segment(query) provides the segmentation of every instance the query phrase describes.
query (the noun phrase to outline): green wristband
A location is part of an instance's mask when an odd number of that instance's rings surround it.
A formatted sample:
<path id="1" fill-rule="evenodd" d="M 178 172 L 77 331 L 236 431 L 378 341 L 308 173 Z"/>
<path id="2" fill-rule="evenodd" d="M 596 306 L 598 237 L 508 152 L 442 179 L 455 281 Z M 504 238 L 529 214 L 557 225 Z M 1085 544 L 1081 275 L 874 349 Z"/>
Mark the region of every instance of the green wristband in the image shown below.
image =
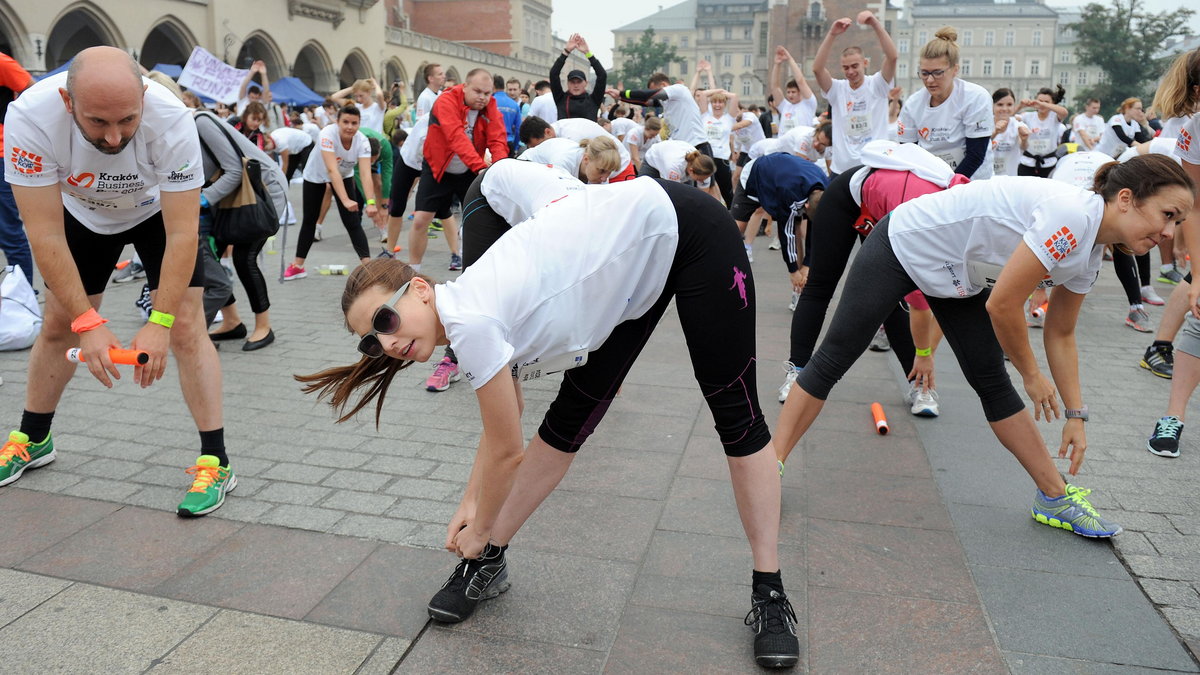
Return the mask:
<path id="1" fill-rule="evenodd" d="M 169 329 L 171 328 L 175 319 L 173 315 L 162 312 L 156 310 L 152 310 L 148 319 L 148 322 L 157 324 Z"/>
<path id="2" fill-rule="evenodd" d="M 916 348 L 915 352 L 917 357 L 926 357 L 931 356 L 932 352 L 932 348 L 927 348 L 923 349 L 921 348 Z"/>

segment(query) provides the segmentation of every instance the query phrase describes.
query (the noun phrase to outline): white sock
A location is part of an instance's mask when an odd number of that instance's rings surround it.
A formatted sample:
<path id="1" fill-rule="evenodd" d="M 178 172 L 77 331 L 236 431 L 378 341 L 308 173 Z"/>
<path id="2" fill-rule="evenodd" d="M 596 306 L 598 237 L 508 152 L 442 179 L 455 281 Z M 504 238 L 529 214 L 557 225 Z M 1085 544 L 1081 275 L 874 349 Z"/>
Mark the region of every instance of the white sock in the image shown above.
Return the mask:
<path id="1" fill-rule="evenodd" d="M 420 273 L 421 264 L 419 263 L 414 264 L 410 263 L 409 266 L 414 270 L 412 271 Z"/>

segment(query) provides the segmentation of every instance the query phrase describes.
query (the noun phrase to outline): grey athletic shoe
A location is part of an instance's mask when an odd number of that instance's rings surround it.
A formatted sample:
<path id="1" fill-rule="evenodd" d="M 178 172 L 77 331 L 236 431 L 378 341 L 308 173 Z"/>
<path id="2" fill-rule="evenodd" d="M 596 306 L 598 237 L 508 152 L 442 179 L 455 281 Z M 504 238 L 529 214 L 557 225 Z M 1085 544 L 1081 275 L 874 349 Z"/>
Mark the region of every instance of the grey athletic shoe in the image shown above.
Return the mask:
<path id="1" fill-rule="evenodd" d="M 883 327 L 881 326 L 872 340 L 869 346 L 870 351 L 882 352 L 890 350 L 890 343 Z"/>
<path id="2" fill-rule="evenodd" d="M 431 600 L 428 606 L 428 614 L 434 620 L 445 623 L 458 623 L 469 617 L 481 601 L 493 598 L 508 590 L 511 585 L 507 578 L 507 566 L 503 548 L 489 543 L 479 558 L 461 560 L 454 572 Z"/>
<path id="3" fill-rule="evenodd" d="M 1146 351 L 1140 363 L 1141 367 L 1145 368 L 1156 376 L 1166 379 L 1173 379 L 1173 345 L 1152 345 Z"/>
<path id="4" fill-rule="evenodd" d="M 1032 517 L 1040 523 L 1070 531 L 1081 536 L 1096 538 L 1105 538 L 1114 536 L 1124 531 L 1121 526 L 1100 516 L 1086 498 L 1091 491 L 1067 483 L 1065 495 L 1053 500 L 1037 489 L 1031 513 Z"/>

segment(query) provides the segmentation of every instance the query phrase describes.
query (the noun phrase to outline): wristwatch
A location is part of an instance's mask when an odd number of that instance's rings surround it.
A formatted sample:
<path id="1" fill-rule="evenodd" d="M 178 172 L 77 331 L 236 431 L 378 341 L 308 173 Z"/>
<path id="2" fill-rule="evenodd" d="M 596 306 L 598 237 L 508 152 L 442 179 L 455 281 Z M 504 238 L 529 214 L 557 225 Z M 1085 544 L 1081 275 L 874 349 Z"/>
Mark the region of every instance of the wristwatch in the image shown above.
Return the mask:
<path id="1" fill-rule="evenodd" d="M 1065 409 L 1065 417 L 1068 419 L 1080 419 L 1085 422 L 1087 422 L 1089 418 L 1088 406 L 1085 404 L 1081 409 Z"/>

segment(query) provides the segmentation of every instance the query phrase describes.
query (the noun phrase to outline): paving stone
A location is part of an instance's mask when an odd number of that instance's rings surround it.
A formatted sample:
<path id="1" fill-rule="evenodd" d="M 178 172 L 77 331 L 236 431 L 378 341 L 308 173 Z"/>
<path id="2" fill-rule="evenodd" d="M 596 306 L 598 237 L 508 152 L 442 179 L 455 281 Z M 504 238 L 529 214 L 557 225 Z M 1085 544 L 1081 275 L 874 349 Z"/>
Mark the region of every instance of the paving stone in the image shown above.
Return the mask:
<path id="1" fill-rule="evenodd" d="M 355 675 L 390 675 L 412 645 L 412 640 L 390 637 L 382 640 L 365 663 L 356 671 Z"/>
<path id="2" fill-rule="evenodd" d="M 258 521 L 264 524 L 324 532 L 330 532 L 336 523 L 346 516 L 345 512 L 316 507 L 300 505 L 281 505 L 261 516 Z"/>
<path id="3" fill-rule="evenodd" d="M 257 522 L 262 515 L 275 508 L 275 504 L 247 498 L 241 495 L 239 490 L 228 496 L 222 507 L 211 515 L 219 518 L 245 522 Z"/>
<path id="4" fill-rule="evenodd" d="M 645 607 L 629 607 L 621 620 L 621 626 L 605 667 L 607 673 L 688 672 L 754 672 L 752 636 L 738 618 L 699 614 Z M 802 638 L 801 648 L 804 653 L 806 645 Z"/>
<path id="5" fill-rule="evenodd" d="M 686 613 L 695 613 L 743 619 L 749 609 L 752 590 L 749 576 L 725 582 L 710 580 L 699 586 L 691 580 L 640 573 L 629 604 Z M 784 578 L 785 586 L 789 580 L 789 575 Z"/>
<path id="6" fill-rule="evenodd" d="M 379 490 L 393 478 L 387 474 L 348 470 L 338 470 L 323 481 L 321 485 L 336 488 L 369 492 Z"/>
<path id="7" fill-rule="evenodd" d="M 1134 575 L 1143 578 L 1148 578 L 1187 581 L 1200 581 L 1200 560 L 1191 560 L 1175 558 L 1164 558 L 1156 556 L 1146 556 L 1132 555 L 1125 557 L 1125 561 Z"/>
<path id="8" fill-rule="evenodd" d="M 805 512 L 809 517 L 877 524 L 944 530 L 952 529 L 950 515 L 942 503 L 935 482 L 928 478 L 916 478 L 864 471 L 837 471 L 813 467 L 803 472 L 803 493 L 806 498 Z M 848 494 L 855 494 L 855 499 L 846 499 Z"/>
<path id="9" fill-rule="evenodd" d="M 406 537 L 402 543 L 413 547 L 443 550 L 447 532 L 447 524 L 427 523 L 416 523 L 415 529 Z"/>
<path id="10" fill-rule="evenodd" d="M 1118 551 L 1123 555 L 1158 555 L 1159 551 L 1153 546 L 1147 538 L 1147 535 L 1140 532 L 1126 530 L 1119 536 L 1112 539 L 1113 548 Z"/>
<path id="11" fill-rule="evenodd" d="M 296 483 L 317 484 L 333 473 L 332 469 L 293 463 L 277 464 L 262 475 L 265 478 Z"/>
<path id="12" fill-rule="evenodd" d="M 531 675 L 560 675 L 564 673 L 597 673 L 603 670 L 605 659 L 604 652 L 587 649 L 573 649 L 556 645 L 460 632 L 441 628 L 434 628 L 423 635 L 396 669 L 396 673 L 422 675 L 433 672 L 472 673 L 476 672 L 519 673 Z"/>
<path id="13" fill-rule="evenodd" d="M 409 457 L 396 457 L 376 455 L 363 467 L 386 475 L 419 477 L 426 476 L 439 464 L 434 461 Z"/>
<path id="14" fill-rule="evenodd" d="M 353 538 L 254 525 L 248 525 L 234 534 L 156 587 L 155 592 L 174 598 L 294 619 L 302 618 L 375 549 L 377 544 Z"/>
<path id="15" fill-rule="evenodd" d="M 330 488 L 287 482 L 275 482 L 267 485 L 254 496 L 258 499 L 270 502 L 305 505 L 313 505 L 335 492 Z"/>
<path id="16" fill-rule="evenodd" d="M 305 456 L 304 463 L 306 464 L 343 469 L 350 469 L 363 466 L 372 459 L 370 454 L 323 449 Z"/>
<path id="17" fill-rule="evenodd" d="M 455 482 L 465 485 L 469 478 L 471 466 L 466 464 L 441 464 L 430 473 L 428 477 L 432 479 Z"/>
<path id="18" fill-rule="evenodd" d="M 320 504 L 322 508 L 378 515 L 387 511 L 398 499 L 392 496 L 345 490 L 337 490 Z"/>
<path id="19" fill-rule="evenodd" d="M 1091 661 L 1051 657 L 1013 652 L 1003 652 L 1012 675 L 1042 675 L 1049 673 L 1065 675 L 1161 675 L 1164 671 L 1157 669 L 1143 668 L 1122 664 L 1102 663 Z"/>
<path id="20" fill-rule="evenodd" d="M 447 481 L 399 477 L 384 489 L 387 494 L 440 501 L 457 500 L 461 498 L 463 487 L 460 483 Z"/>
<path id="21" fill-rule="evenodd" d="M 1147 537 L 1161 555 L 1169 557 L 1181 557 L 1193 559 L 1200 559 L 1200 535 L 1176 535 L 1164 533 L 1149 533 Z"/>
<path id="22" fill-rule="evenodd" d="M 42 470 L 26 471 L 19 480 L 22 489 L 51 493 L 61 493 L 68 488 L 77 484 L 84 479 L 82 475 L 56 469 L 57 461 Z"/>
<path id="23" fill-rule="evenodd" d="M 1175 608 L 1167 607 L 1162 609 L 1163 614 L 1167 619 L 1182 635 L 1194 638 L 1200 638 L 1200 609 L 1190 608 Z"/>
<path id="24" fill-rule="evenodd" d="M 367 660 L 380 640 L 378 636 L 364 633 L 223 609 L 210 621 L 176 647 L 155 666 L 153 673 L 237 672 L 256 673 L 276 672 L 321 674 L 339 672 L 353 672 Z"/>
<path id="25" fill-rule="evenodd" d="M 66 673 L 143 672 L 216 613 L 215 608 L 76 583 L 0 630 L 0 639 L 10 644 L 21 644 L 22 649 L 6 650 L 4 670 L 15 673 L 61 672 Z M 97 617 L 106 617 L 103 630 L 97 630 Z M 38 635 L 38 640 L 28 640 L 29 635 Z"/>
<path id="26" fill-rule="evenodd" d="M 0 513 L 5 514 L 0 520 L 0 537 L 5 543 L 0 549 L 0 565 L 11 567 L 102 519 L 120 507 L 114 504 L 34 491 L 14 486 L 6 486 L 0 493 Z"/>
<path id="27" fill-rule="evenodd" d="M 1151 579 L 1144 579 L 1140 581 L 1140 585 L 1146 594 L 1155 604 L 1178 607 L 1200 609 L 1200 595 L 1193 586 L 1185 582 L 1170 581 Z"/>
<path id="28" fill-rule="evenodd" d="M 402 499 L 384 515 L 393 518 L 447 524 L 456 511 L 458 505 L 454 503 L 433 501 L 417 499 Z"/>
<path id="29" fill-rule="evenodd" d="M 0 628 L 2 628 L 69 587 L 71 582 L 39 575 L 0 568 L 0 607 Z"/>
<path id="30" fill-rule="evenodd" d="M 398 543 L 404 542 L 414 529 L 414 523 L 406 521 L 374 515 L 354 514 L 348 514 L 337 523 L 331 530 L 334 534 L 354 536 L 375 540 Z"/>
<path id="31" fill-rule="evenodd" d="M 637 561 L 642 557 L 653 533 L 662 507 L 661 502 L 591 493 L 554 491 L 542 504 L 521 529 L 514 543 L 522 548 L 551 552 L 569 552 L 574 555 L 616 560 Z M 562 526 L 579 518 L 581 514 L 586 514 L 590 527 L 586 529 Z M 457 504 L 448 504 L 451 516 L 457 508 Z M 449 515 L 441 523 L 449 523 Z"/>

